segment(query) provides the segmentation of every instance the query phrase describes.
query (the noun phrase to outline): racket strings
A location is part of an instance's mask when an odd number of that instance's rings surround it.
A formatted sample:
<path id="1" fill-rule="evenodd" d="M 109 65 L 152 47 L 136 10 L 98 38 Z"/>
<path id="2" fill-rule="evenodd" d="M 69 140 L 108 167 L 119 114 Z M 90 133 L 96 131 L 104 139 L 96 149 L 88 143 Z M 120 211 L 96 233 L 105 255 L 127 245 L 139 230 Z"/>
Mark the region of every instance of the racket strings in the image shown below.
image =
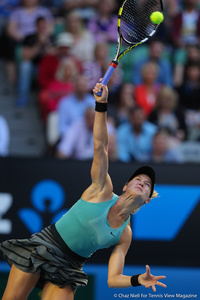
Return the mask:
<path id="1" fill-rule="evenodd" d="M 153 31 L 159 26 L 151 22 L 150 17 L 151 13 L 155 11 L 162 11 L 161 3 L 160 0 L 127 0 L 124 4 L 121 16 L 120 29 L 122 35 L 125 40 L 130 43 L 138 43 L 149 37 Z"/>

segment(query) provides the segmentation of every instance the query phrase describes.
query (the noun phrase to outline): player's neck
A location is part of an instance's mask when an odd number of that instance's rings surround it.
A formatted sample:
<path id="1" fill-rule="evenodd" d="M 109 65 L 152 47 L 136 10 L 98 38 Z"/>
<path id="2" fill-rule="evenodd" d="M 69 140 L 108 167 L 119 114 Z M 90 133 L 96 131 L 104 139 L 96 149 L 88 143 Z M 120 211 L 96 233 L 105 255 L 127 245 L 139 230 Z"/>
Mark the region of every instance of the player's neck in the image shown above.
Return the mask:
<path id="1" fill-rule="evenodd" d="M 122 217 L 124 220 L 125 221 L 129 215 L 135 211 L 137 211 L 144 203 L 145 202 L 140 200 L 142 199 L 135 197 L 137 196 L 132 193 L 126 192 L 120 196 L 116 204 L 116 208 L 118 212 L 118 215 Z"/>

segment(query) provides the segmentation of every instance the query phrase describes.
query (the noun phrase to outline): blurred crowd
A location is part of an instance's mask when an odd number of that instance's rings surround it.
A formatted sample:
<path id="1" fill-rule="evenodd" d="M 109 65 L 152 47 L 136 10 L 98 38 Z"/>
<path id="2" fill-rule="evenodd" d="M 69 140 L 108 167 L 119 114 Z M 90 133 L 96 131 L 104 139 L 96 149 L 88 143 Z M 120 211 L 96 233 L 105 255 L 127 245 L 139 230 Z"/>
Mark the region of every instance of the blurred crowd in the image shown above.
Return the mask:
<path id="1" fill-rule="evenodd" d="M 28 104 L 30 95 L 33 88 L 37 90 L 37 96 L 35 100 L 45 127 L 47 146 L 46 155 L 59 158 L 87 160 L 93 158 L 93 143 L 92 134 L 94 119 L 94 99 L 92 95 L 93 86 L 104 74 L 115 53 L 117 38 L 117 15 L 118 9 L 121 4 L 120 0 L 5 0 L 0 2 L 0 56 L 5 61 L 8 83 L 16 89 L 15 105 L 22 109 Z M 108 122 L 109 146 L 108 152 L 110 160 L 126 162 L 134 161 L 145 162 L 183 163 L 189 161 L 196 161 L 200 156 L 200 0 L 164 0 L 164 21 L 160 26 L 155 36 L 146 43 L 137 47 L 126 55 L 120 62 L 109 83 L 109 99 Z M 0 118 L 0 144 L 5 131 L 5 120 Z M 7 155 L 0 148 L 0 155 Z"/>

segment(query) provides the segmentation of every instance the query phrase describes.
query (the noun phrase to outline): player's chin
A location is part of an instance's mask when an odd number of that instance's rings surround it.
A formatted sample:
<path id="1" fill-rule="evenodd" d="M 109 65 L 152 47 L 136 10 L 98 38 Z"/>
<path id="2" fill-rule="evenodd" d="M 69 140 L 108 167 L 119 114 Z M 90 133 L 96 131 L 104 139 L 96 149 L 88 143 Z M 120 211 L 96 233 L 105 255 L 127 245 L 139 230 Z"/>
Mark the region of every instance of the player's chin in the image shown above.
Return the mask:
<path id="1" fill-rule="evenodd" d="M 146 194 L 143 190 L 136 188 L 134 190 L 134 195 L 136 200 L 140 203 L 144 203 L 144 201 L 148 198 Z"/>
<path id="2" fill-rule="evenodd" d="M 134 188 L 135 192 L 137 192 L 139 194 L 143 194 L 144 193 L 142 188 L 140 187 L 136 187 Z"/>
<path id="3" fill-rule="evenodd" d="M 139 198 L 143 198 L 144 196 L 143 190 L 142 192 L 140 189 L 134 189 L 133 191 L 136 198 L 138 197 Z"/>

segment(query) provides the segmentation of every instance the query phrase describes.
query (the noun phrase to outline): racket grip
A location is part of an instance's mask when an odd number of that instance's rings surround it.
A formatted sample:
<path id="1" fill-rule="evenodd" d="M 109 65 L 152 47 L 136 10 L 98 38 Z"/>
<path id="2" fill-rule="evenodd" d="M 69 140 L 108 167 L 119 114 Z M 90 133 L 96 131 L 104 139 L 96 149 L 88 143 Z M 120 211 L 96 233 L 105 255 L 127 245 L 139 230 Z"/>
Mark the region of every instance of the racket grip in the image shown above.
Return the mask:
<path id="1" fill-rule="evenodd" d="M 102 84 L 107 85 L 107 84 L 109 81 L 111 77 L 117 66 L 117 63 L 116 62 L 112 62 L 106 72 L 101 82 Z M 102 89 L 100 92 L 96 93 L 96 95 L 101 96 L 102 92 Z"/>

